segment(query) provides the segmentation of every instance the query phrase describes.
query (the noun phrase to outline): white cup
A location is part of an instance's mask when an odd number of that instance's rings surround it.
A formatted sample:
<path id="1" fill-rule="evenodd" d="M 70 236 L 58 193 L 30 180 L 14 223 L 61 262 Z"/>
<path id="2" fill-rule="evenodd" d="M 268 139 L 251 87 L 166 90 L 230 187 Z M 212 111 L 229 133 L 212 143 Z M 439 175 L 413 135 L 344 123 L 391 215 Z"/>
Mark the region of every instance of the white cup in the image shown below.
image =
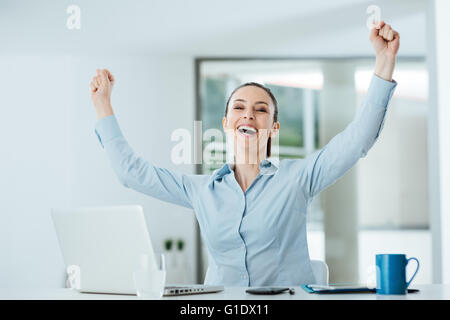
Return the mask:
<path id="1" fill-rule="evenodd" d="M 142 254 L 140 258 L 141 260 L 141 269 L 133 273 L 133 278 L 136 291 L 138 297 L 142 299 L 155 300 L 161 299 L 163 295 L 164 291 L 166 276 L 165 264 L 163 255 L 161 255 L 161 265 L 160 269 L 148 268 L 148 255 Z"/>

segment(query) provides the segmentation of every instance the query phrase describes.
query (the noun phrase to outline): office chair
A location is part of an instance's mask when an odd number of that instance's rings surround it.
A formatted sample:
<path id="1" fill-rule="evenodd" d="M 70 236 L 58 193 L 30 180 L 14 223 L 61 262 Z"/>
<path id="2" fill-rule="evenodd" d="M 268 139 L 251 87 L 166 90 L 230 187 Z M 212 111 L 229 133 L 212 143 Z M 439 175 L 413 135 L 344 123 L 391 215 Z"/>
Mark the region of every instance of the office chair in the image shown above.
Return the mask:
<path id="1" fill-rule="evenodd" d="M 315 277 L 316 281 L 314 284 L 327 285 L 328 285 L 329 281 L 329 270 L 327 265 L 324 261 L 316 260 L 310 260 L 313 273 Z"/>

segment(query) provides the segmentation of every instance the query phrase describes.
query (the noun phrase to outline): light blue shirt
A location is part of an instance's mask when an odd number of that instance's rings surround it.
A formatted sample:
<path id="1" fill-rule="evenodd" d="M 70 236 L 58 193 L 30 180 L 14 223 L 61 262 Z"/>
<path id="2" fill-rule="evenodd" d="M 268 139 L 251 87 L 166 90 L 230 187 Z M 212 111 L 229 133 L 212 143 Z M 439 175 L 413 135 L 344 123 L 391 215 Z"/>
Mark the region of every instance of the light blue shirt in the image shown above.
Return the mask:
<path id="1" fill-rule="evenodd" d="M 387 107 L 397 83 L 384 80 L 373 75 L 367 94 L 353 121 L 340 133 L 333 138 L 325 147 L 304 159 L 284 159 L 278 162 L 269 158 L 260 162 L 260 172 L 244 193 L 235 178 L 233 166 L 227 163 L 209 175 L 186 174 L 155 166 L 149 161 L 137 156 L 124 137 L 114 115 L 105 117 L 96 123 L 95 131 L 119 180 L 124 186 L 161 200 L 193 209 L 199 224 L 203 240 L 207 248 L 209 264 L 204 284 L 220 284 L 226 286 L 296 286 L 315 282 L 309 256 L 306 232 L 306 217 L 307 207 L 315 195 L 346 173 L 360 158 L 365 156 L 377 139 L 383 126 Z"/>

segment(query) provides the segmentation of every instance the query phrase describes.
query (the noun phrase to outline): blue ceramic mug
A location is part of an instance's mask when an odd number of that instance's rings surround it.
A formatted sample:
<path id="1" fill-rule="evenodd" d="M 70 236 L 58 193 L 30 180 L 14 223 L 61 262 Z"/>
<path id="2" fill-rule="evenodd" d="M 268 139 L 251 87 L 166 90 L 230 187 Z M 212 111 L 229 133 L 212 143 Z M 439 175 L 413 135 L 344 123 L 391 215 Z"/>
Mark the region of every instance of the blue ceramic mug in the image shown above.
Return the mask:
<path id="1" fill-rule="evenodd" d="M 376 254 L 376 275 L 377 283 L 376 290 L 377 294 L 384 294 L 388 295 L 395 294 L 406 294 L 408 287 L 415 276 L 419 268 L 419 263 L 418 259 L 414 257 L 407 259 L 405 254 Z M 410 260 L 414 260 L 417 262 L 417 266 L 416 270 L 411 278 L 407 283 L 406 278 L 406 267 Z"/>

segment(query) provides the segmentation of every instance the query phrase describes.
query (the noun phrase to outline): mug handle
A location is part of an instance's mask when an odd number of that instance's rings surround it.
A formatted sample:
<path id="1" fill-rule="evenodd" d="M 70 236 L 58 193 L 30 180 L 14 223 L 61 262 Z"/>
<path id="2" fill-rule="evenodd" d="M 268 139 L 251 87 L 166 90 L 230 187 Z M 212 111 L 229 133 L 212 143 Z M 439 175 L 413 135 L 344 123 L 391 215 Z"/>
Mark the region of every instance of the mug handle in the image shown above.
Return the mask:
<path id="1" fill-rule="evenodd" d="M 408 288 L 408 287 L 414 278 L 417 273 L 419 269 L 419 264 L 420 266 L 418 259 L 414 257 L 407 259 L 407 261 L 406 265 L 408 264 L 410 260 L 415 260 L 417 262 L 417 266 L 416 270 L 413 275 L 410 279 L 406 284 L 406 288 Z"/>

